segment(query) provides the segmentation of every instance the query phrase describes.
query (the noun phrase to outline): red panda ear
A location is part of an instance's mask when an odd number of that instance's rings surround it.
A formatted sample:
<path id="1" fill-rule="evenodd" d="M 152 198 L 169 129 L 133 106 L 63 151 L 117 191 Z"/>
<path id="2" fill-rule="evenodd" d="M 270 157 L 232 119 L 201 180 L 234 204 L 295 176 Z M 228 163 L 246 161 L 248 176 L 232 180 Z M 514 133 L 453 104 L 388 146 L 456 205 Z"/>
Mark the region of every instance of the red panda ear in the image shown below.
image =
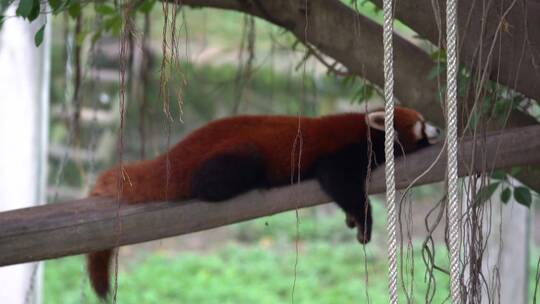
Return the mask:
<path id="1" fill-rule="evenodd" d="M 385 129 L 384 122 L 385 118 L 385 114 L 384 111 L 374 111 L 376 112 L 371 112 L 367 114 L 367 123 L 369 127 L 380 130 L 384 131 Z"/>

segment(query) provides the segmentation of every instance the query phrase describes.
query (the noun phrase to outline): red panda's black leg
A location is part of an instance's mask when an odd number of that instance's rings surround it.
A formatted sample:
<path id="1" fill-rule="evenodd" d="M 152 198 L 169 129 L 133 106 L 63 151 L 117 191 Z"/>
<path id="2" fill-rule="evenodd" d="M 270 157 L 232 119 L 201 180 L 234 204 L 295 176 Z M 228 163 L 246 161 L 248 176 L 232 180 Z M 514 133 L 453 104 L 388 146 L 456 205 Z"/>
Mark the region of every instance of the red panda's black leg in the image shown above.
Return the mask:
<path id="1" fill-rule="evenodd" d="M 357 227 L 357 238 L 360 243 L 368 243 L 371 237 L 372 221 L 371 210 L 365 189 L 365 182 L 367 174 L 367 165 L 368 165 L 366 149 L 359 145 L 351 145 L 335 153 L 321 157 L 318 161 L 316 171 L 317 178 L 323 190 L 344 210 L 347 215 L 346 223 L 350 228 Z"/>
<path id="2" fill-rule="evenodd" d="M 346 212 L 346 217 L 345 222 L 347 226 L 348 227 L 352 229 L 356 227 L 356 219 L 352 216 L 347 213 Z"/>
<path id="3" fill-rule="evenodd" d="M 216 202 L 226 200 L 253 189 L 259 187 L 264 184 L 265 170 L 265 165 L 261 156 L 257 152 L 239 154 L 230 152 L 231 153 L 217 155 L 203 163 L 194 173 L 192 177 L 192 196 L 201 200 L 211 202 Z"/>

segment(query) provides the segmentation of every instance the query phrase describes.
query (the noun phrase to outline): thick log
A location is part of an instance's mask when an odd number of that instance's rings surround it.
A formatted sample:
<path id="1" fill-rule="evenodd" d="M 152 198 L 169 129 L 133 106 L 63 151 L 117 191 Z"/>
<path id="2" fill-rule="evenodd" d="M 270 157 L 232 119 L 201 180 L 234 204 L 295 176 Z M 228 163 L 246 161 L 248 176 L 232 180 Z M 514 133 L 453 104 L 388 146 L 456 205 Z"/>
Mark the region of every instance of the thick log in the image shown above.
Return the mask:
<path id="1" fill-rule="evenodd" d="M 118 204 L 115 199 L 101 198 L 87 198 L 75 201 L 16 210 L 0 213 L 0 266 L 72 255 L 123 245 L 142 242 L 199 231 L 294 209 L 307 207 L 329 202 L 329 197 L 323 193 L 315 181 L 308 181 L 295 185 L 274 189 L 253 191 L 225 202 L 217 203 L 209 203 L 197 201 L 173 202 L 158 202 L 141 205 Z M 536 165 L 540 163 L 540 126 L 533 126 L 494 133 L 463 141 L 459 150 L 459 175 L 463 176 L 513 166 Z M 431 166 L 441 150 L 442 145 L 437 145 L 406 157 L 396 164 L 396 185 L 401 189 L 409 186 L 413 180 Z M 446 164 L 445 157 L 446 153 L 442 153 L 440 158 L 431 169 L 413 185 L 426 184 L 444 180 Z M 384 192 L 384 171 L 382 167 L 373 172 L 369 190 L 371 194 Z"/>

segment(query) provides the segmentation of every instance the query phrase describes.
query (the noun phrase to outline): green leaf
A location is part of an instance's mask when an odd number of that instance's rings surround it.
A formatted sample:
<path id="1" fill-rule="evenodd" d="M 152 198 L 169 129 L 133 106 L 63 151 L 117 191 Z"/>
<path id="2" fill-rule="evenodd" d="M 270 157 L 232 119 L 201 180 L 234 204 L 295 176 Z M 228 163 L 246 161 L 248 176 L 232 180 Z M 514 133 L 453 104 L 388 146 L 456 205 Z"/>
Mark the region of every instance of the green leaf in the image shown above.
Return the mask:
<path id="1" fill-rule="evenodd" d="M 446 58 L 445 50 L 441 49 L 440 49 L 436 51 L 431 53 L 430 56 L 432 60 L 436 62 L 439 61 L 444 61 Z"/>
<path id="2" fill-rule="evenodd" d="M 521 186 L 519 187 L 515 187 L 514 192 L 514 197 L 517 202 L 525 206 L 529 207 L 532 202 L 532 196 L 530 190 L 526 187 Z"/>
<path id="3" fill-rule="evenodd" d="M 45 24 L 41 26 L 41 27 L 36 33 L 34 37 L 34 41 L 37 48 L 38 47 L 42 44 L 44 35 L 44 31 L 46 24 Z"/>
<path id="4" fill-rule="evenodd" d="M 26 18 L 28 18 L 30 15 L 34 6 L 34 0 L 20 0 L 19 5 L 16 11 L 16 15 L 19 16 Z M 38 3 L 39 6 L 39 1 L 37 0 L 36 0 Z"/>
<path id="5" fill-rule="evenodd" d="M 427 79 L 431 80 L 435 79 L 435 78 L 446 70 L 446 65 L 442 63 L 440 63 L 436 65 L 428 72 Z"/>
<path id="6" fill-rule="evenodd" d="M 345 77 L 344 77 L 341 83 L 346 87 L 348 87 L 354 84 L 355 80 L 356 80 L 356 76 L 347 76 Z"/>
<path id="7" fill-rule="evenodd" d="M 504 99 L 497 99 L 493 104 L 493 112 L 498 115 L 501 115 L 506 116 L 502 114 L 504 114 L 508 111 L 509 105 L 513 104 L 509 101 Z"/>
<path id="8" fill-rule="evenodd" d="M 64 7 L 67 1 L 59 0 L 48 0 L 49 5 L 52 9 L 53 13 L 54 14 L 58 13 L 59 10 Z"/>
<path id="9" fill-rule="evenodd" d="M 13 0 L 0 0 L 0 13 L 6 12 L 5 11 L 7 8 L 8 7 L 15 1 Z"/>
<path id="10" fill-rule="evenodd" d="M 79 16 L 81 12 L 81 7 L 80 3 L 76 2 L 74 2 L 69 6 L 68 11 L 69 15 L 73 18 L 75 18 Z"/>
<path id="11" fill-rule="evenodd" d="M 104 4 L 102 5 L 97 5 L 95 8 L 95 12 L 104 15 L 111 15 L 116 13 L 116 12 L 115 8 L 109 5 Z"/>
<path id="12" fill-rule="evenodd" d="M 84 41 L 89 33 L 90 32 L 86 31 L 83 30 L 76 34 L 75 39 L 77 47 L 78 46 L 82 46 Z"/>
<path id="13" fill-rule="evenodd" d="M 104 20 L 104 26 L 106 30 L 114 34 L 114 35 L 118 35 L 121 31 L 122 27 L 122 20 L 121 16 L 117 15 L 113 15 L 112 17 L 105 19 Z"/>
<path id="14" fill-rule="evenodd" d="M 156 0 L 146 0 L 139 6 L 139 10 L 145 14 L 150 12 L 154 6 L 154 5 L 156 2 Z"/>
<path id="15" fill-rule="evenodd" d="M 500 184 L 500 182 L 497 182 L 486 185 L 479 189 L 476 196 L 476 204 L 482 204 L 489 200 L 497 188 Z"/>
<path id="16" fill-rule="evenodd" d="M 522 169 L 521 167 L 512 167 L 511 171 L 511 175 L 514 176 L 520 173 Z"/>
<path id="17" fill-rule="evenodd" d="M 502 202 L 506 204 L 509 200 L 512 194 L 512 192 L 510 188 L 505 188 L 501 193 L 500 198 Z"/>
<path id="18" fill-rule="evenodd" d="M 91 38 L 91 45 L 95 45 L 98 39 L 100 39 L 102 35 L 102 31 L 104 30 L 100 29 L 95 32 L 94 33 Z"/>
<path id="19" fill-rule="evenodd" d="M 356 102 L 361 103 L 368 100 L 372 98 L 375 92 L 375 88 L 372 85 L 366 84 L 360 87 L 357 91 L 353 97 L 352 102 Z"/>
<path id="20" fill-rule="evenodd" d="M 492 173 L 491 178 L 499 180 L 506 180 L 506 174 L 505 172 L 501 170 L 497 170 Z"/>
<path id="21" fill-rule="evenodd" d="M 40 13 L 40 0 L 33 0 L 32 7 L 28 15 L 23 17 L 25 17 L 30 21 L 36 20 Z"/>

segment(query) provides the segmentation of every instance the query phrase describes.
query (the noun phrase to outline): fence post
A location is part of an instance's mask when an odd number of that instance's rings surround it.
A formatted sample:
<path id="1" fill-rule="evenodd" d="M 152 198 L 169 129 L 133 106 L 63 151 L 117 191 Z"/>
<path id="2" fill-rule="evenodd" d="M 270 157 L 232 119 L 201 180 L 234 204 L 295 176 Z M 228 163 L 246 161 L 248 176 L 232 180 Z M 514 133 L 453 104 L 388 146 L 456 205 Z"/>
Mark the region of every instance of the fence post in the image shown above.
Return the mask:
<path id="1" fill-rule="evenodd" d="M 530 232 L 530 223 L 531 212 L 528 208 L 516 202 L 513 195 L 505 205 L 500 199 L 501 191 L 500 187 L 492 194 L 490 202 L 486 202 L 485 210 L 482 219 L 482 232 L 486 246 L 486 250 L 483 254 L 482 265 L 482 271 L 485 276 L 485 282 L 488 286 L 482 286 L 482 303 L 503 303 L 524 304 L 528 303 Z M 514 186 L 522 186 L 517 180 L 509 178 Z M 464 191 L 464 202 L 470 199 L 468 192 Z M 472 183 L 466 182 L 464 183 L 474 188 Z M 478 191 L 479 187 L 473 190 Z M 465 271 L 465 276 L 469 272 Z"/>
<path id="2" fill-rule="evenodd" d="M 529 270 L 530 230 L 530 209 L 518 203 L 512 196 L 507 204 L 503 204 L 500 199 L 500 189 L 494 193 L 492 200 L 492 234 L 488 240 L 488 250 L 489 254 L 483 262 L 483 266 L 489 274 L 494 274 L 494 267 L 499 267 L 500 277 L 500 296 L 495 294 L 494 300 L 500 303 L 528 304 Z M 517 180 L 513 179 L 512 183 L 517 186 L 522 186 Z M 483 303 L 488 303 L 487 299 L 483 299 Z M 497 260 L 500 254 L 500 261 Z M 496 262 L 500 262 L 499 266 Z"/>
<path id="3" fill-rule="evenodd" d="M 44 202 L 45 198 L 48 128 L 49 78 L 50 50 L 50 26 L 45 26 L 43 46 L 35 48 L 34 35 L 47 20 L 47 16 L 41 16 L 31 23 L 21 18 L 10 18 L 6 19 L 0 32 L 0 91 L 2 96 L 0 100 L 0 141 L 2 145 L 0 152 L 0 211 L 31 206 L 38 202 Z M 0 303 L 10 303 L 15 304 L 24 303 L 36 304 L 41 302 L 41 267 L 37 264 L 28 264 L 0 267 Z M 12 6 L 4 14 L 14 16 L 16 7 Z"/>

